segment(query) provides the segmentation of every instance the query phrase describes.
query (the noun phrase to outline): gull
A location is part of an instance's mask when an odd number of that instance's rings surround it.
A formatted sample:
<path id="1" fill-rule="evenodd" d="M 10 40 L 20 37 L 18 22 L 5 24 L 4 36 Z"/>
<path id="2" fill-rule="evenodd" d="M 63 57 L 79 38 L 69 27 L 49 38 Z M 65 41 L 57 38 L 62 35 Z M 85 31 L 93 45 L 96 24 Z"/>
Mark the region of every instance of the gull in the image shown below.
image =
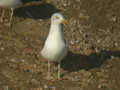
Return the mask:
<path id="1" fill-rule="evenodd" d="M 61 61 L 67 54 L 67 49 L 65 41 L 63 37 L 63 33 L 62 31 L 63 27 L 62 23 L 65 22 L 64 16 L 60 13 L 54 13 L 51 17 L 51 21 L 50 30 L 48 35 L 45 41 L 42 49 L 41 52 L 40 52 L 43 57 L 48 60 L 48 79 L 50 79 L 50 62 L 57 62 L 58 64 L 58 78 L 59 80 L 61 75 L 60 73 L 60 69 Z"/>
<path id="2" fill-rule="evenodd" d="M 0 7 L 5 8 L 10 8 L 11 10 L 10 20 L 8 24 L 10 27 L 11 25 L 13 14 L 14 9 L 22 5 L 22 1 L 20 0 L 0 0 Z M 5 10 L 2 11 L 2 17 L 1 15 L 0 21 L 3 22 L 3 18 L 5 14 Z"/>
<path id="3" fill-rule="evenodd" d="M 13 18 L 13 12 L 15 8 L 17 8 L 28 2 L 35 1 L 35 0 L 0 0 L 0 7 L 2 7 L 2 8 L 8 8 L 11 9 L 11 15 L 10 15 L 10 20 L 8 24 L 8 26 L 11 26 L 11 23 L 12 23 L 12 18 Z M 3 22 L 3 18 L 5 14 L 5 10 L 2 11 L 2 14 L 0 19 L 0 22 Z M 36 1 L 37 1 L 37 0 Z"/>

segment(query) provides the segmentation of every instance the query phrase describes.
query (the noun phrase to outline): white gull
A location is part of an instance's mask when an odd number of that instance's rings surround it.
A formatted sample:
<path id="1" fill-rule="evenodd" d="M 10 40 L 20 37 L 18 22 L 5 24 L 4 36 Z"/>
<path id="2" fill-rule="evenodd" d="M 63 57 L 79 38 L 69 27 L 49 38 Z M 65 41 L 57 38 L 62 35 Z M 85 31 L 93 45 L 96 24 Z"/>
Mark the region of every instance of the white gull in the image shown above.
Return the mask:
<path id="1" fill-rule="evenodd" d="M 47 38 L 45 42 L 42 51 L 41 49 L 41 54 L 44 58 L 48 60 L 48 80 L 50 77 L 50 62 L 56 62 L 60 63 L 58 65 L 58 79 L 60 79 L 60 64 L 62 59 L 63 61 L 63 59 L 67 54 L 67 49 L 65 41 L 63 37 L 63 32 L 62 28 L 63 30 L 63 26 L 62 24 L 65 20 L 63 15 L 59 13 L 54 13 L 51 18 L 51 24 L 49 33 Z"/>

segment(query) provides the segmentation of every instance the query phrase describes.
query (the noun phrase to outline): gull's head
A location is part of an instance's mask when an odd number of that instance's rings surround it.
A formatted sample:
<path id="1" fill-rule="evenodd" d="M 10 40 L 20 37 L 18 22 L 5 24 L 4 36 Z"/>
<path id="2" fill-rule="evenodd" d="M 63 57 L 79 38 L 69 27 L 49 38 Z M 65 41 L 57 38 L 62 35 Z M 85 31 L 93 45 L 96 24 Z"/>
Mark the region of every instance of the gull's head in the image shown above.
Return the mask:
<path id="1" fill-rule="evenodd" d="M 61 24 L 65 21 L 64 16 L 60 13 L 55 13 L 51 16 L 51 20 L 52 24 Z"/>

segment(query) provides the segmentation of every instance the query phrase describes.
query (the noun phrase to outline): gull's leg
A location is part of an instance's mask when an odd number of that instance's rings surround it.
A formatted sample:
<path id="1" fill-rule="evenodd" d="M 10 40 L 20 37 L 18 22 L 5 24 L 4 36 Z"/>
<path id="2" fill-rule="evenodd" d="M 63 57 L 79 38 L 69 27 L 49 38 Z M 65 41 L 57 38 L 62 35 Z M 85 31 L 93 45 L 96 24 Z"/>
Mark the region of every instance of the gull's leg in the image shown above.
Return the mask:
<path id="1" fill-rule="evenodd" d="M 61 76 L 61 63 L 59 63 L 58 66 L 58 80 L 60 80 Z"/>
<path id="2" fill-rule="evenodd" d="M 46 78 L 50 79 L 50 63 L 48 59 L 48 77 Z"/>
<path id="3" fill-rule="evenodd" d="M 5 10 L 3 8 L 2 13 L 2 14 L 0 18 L 0 21 L 2 24 L 3 20 L 5 14 Z"/>
<path id="4" fill-rule="evenodd" d="M 5 24 L 7 26 L 11 27 L 12 25 L 13 14 L 15 13 L 13 13 L 14 9 L 12 7 L 11 9 L 11 13 L 9 23 Z"/>
<path id="5" fill-rule="evenodd" d="M 12 25 L 13 13 L 14 15 L 14 10 L 15 9 L 11 8 L 11 14 L 9 24 L 10 27 Z"/>

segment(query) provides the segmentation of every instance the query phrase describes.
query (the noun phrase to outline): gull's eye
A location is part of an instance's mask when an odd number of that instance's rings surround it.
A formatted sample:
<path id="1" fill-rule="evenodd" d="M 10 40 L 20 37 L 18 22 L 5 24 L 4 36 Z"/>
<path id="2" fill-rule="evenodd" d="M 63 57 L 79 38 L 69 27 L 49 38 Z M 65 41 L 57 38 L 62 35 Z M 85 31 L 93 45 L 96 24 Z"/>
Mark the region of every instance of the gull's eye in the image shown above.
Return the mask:
<path id="1" fill-rule="evenodd" d="M 59 17 L 57 16 L 54 18 L 59 19 Z"/>

